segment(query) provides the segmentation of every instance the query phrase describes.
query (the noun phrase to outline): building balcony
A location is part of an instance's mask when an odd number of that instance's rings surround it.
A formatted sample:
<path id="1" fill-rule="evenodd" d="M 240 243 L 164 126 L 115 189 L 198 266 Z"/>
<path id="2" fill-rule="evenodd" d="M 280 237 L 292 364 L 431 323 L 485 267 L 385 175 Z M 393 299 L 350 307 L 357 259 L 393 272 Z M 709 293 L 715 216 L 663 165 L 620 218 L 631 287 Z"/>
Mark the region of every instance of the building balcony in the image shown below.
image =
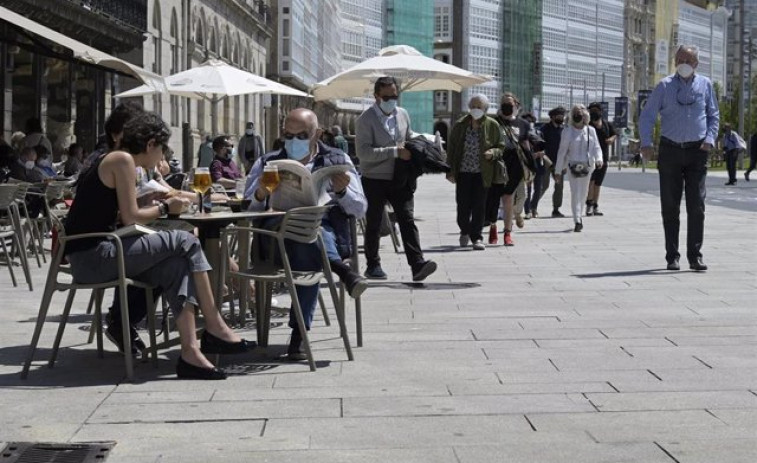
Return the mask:
<path id="1" fill-rule="evenodd" d="M 140 32 L 146 32 L 147 28 L 147 0 L 121 0 L 117 1 L 107 0 L 69 0 L 69 2 L 75 4 L 79 3 L 82 9 L 94 12 L 133 28 Z"/>
<path id="2" fill-rule="evenodd" d="M 109 53 L 126 52 L 142 46 L 147 25 L 147 0 L 61 0 L 53 3 L 48 0 L 4 0 L 3 6 L 70 37 Z"/>

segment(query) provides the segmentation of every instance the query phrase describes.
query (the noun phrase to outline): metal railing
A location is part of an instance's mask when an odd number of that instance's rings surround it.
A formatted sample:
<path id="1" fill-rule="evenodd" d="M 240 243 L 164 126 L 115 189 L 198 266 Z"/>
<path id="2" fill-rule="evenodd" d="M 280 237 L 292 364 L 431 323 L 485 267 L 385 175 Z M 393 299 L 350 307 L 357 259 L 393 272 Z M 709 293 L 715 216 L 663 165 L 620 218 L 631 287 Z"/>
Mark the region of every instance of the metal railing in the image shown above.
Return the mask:
<path id="1" fill-rule="evenodd" d="M 147 30 L 147 0 L 120 0 L 116 1 L 108 0 L 72 0 L 72 3 L 78 3 L 84 9 L 104 15 L 117 20 L 138 30 L 143 32 Z"/>

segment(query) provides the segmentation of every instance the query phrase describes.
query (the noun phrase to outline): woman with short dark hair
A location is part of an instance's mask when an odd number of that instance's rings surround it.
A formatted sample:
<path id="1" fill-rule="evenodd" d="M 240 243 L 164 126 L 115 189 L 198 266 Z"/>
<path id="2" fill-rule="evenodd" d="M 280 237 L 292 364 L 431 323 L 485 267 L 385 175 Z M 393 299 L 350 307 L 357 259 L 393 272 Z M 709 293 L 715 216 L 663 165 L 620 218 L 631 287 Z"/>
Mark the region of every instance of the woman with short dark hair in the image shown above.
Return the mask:
<path id="1" fill-rule="evenodd" d="M 216 308 L 207 272 L 210 268 L 197 238 L 188 232 L 173 230 L 122 238 L 126 276 L 161 288 L 174 315 L 181 340 L 181 353 L 176 370 L 179 378 L 200 379 L 225 379 L 226 375 L 211 364 L 203 354 L 238 353 L 248 350 L 252 344 L 239 338 L 225 323 Z M 139 208 L 136 199 L 136 168 L 153 169 L 161 160 L 170 136 L 170 131 L 164 121 L 155 113 L 144 113 L 126 122 L 119 149 L 99 156 L 90 167 L 80 174 L 76 197 L 66 221 L 66 231 L 68 235 L 114 231 L 118 217 L 123 225 L 150 222 L 167 213 L 179 214 L 187 207 L 188 200 L 174 196 L 153 206 Z M 75 240 L 65 247 L 74 278 L 81 283 L 99 283 L 116 279 L 118 274 L 115 245 L 112 241 L 103 239 Z M 204 317 L 206 327 L 199 346 L 195 335 L 194 307 L 199 307 Z"/>

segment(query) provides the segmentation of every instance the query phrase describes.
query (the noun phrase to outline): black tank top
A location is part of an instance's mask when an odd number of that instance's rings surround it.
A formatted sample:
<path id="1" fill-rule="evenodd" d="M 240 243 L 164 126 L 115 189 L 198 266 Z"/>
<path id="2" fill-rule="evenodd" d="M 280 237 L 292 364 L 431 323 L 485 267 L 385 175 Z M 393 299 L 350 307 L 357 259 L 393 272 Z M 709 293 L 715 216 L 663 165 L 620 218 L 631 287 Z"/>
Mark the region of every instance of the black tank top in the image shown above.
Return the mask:
<path id="1" fill-rule="evenodd" d="M 95 162 L 85 171 L 81 173 L 77 183 L 76 196 L 66 219 L 66 235 L 75 235 L 89 233 L 109 232 L 114 230 L 118 214 L 118 204 L 116 190 L 105 186 L 99 177 L 98 169 L 102 161 L 108 154 L 104 154 L 97 158 Z M 82 251 L 94 247 L 104 239 L 94 238 L 73 241 L 66 244 L 66 254 Z"/>

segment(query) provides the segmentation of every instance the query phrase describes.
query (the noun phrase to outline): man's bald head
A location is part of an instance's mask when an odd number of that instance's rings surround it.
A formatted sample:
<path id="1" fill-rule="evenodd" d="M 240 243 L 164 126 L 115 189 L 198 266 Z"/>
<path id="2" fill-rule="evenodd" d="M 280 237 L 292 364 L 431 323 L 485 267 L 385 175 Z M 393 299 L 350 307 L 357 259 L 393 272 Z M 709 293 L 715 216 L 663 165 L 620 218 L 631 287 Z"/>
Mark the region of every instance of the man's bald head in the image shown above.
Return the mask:
<path id="1" fill-rule="evenodd" d="M 302 132 L 307 132 L 312 139 L 315 135 L 318 127 L 318 119 L 316 114 L 311 110 L 304 108 L 298 108 L 289 112 L 284 121 L 284 132 L 296 135 Z"/>

